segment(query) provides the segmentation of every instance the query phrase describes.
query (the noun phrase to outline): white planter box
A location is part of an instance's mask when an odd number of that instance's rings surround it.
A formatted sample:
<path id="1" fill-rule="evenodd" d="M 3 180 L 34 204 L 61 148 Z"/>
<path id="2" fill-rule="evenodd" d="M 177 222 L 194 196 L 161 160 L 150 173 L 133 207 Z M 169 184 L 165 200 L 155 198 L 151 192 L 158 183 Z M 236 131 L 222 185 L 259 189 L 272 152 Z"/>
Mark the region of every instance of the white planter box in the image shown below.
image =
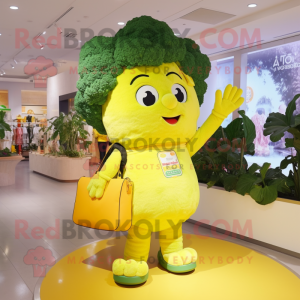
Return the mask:
<path id="1" fill-rule="evenodd" d="M 14 156 L 4 157 L 0 157 L 0 187 L 2 186 L 6 186 L 15 184 L 15 169 L 17 164 L 22 160 L 24 160 L 23 156 L 17 155 L 12 155 Z"/>
<path id="2" fill-rule="evenodd" d="M 245 236 L 249 238 L 294 252 L 300 254 L 300 202 L 279 198 L 274 202 L 268 205 L 264 206 L 258 204 L 248 195 L 242 196 L 234 192 L 226 192 L 223 188 L 215 187 L 208 189 L 206 184 L 199 184 L 200 192 L 200 201 L 196 212 L 190 218 L 190 220 L 197 221 L 222 229 Z M 236 229 L 240 226 L 241 229 Z"/>
<path id="3" fill-rule="evenodd" d="M 78 181 L 81 176 L 90 177 L 89 168 L 89 161 L 90 157 L 78 158 L 58 157 L 47 155 L 40 154 L 36 153 L 29 153 L 29 162 L 30 170 L 39 173 L 57 180 L 67 182 L 74 181 Z"/>

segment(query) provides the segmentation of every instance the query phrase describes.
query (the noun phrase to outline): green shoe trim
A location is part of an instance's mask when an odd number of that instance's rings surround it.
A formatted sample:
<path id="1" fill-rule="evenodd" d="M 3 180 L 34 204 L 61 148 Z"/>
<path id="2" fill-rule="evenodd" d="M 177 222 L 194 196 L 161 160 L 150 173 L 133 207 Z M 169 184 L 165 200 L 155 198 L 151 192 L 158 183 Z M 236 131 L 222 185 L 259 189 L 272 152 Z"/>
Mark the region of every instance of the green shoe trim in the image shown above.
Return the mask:
<path id="1" fill-rule="evenodd" d="M 158 255 L 158 260 L 160 265 L 165 269 L 173 273 L 186 273 L 191 271 L 195 269 L 196 267 L 196 262 L 191 263 L 186 265 L 179 266 L 175 266 L 167 263 L 164 259 L 162 255 L 161 250 L 159 250 Z"/>
<path id="2" fill-rule="evenodd" d="M 121 276 L 117 275 L 113 275 L 114 281 L 117 283 L 124 285 L 136 285 L 141 284 L 147 281 L 149 273 L 149 272 L 144 276 L 138 276 L 128 277 L 123 275 Z"/>

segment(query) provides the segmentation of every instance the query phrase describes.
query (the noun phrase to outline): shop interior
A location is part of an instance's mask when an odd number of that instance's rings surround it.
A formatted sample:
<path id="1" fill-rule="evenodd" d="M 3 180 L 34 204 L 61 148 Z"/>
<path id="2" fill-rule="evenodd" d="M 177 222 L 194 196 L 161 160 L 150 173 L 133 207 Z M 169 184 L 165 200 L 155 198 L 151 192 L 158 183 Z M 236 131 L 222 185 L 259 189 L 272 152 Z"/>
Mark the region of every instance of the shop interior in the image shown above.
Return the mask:
<path id="1" fill-rule="evenodd" d="M 248 300 L 300 299 L 300 239 L 298 231 L 300 224 L 300 28 L 299 22 L 300 2 L 296 0 L 256 0 L 252 3 L 238 0 L 198 0 L 176 1 L 114 0 L 109 2 L 90 0 L 54 0 L 47 3 L 35 0 L 19 1 L 3 0 L 1 4 L 0 21 L 0 300 L 101 299 L 122 299 L 152 298 L 155 291 L 157 299 L 243 299 Z M 186 68 L 180 59 L 163 61 L 164 64 L 174 64 L 182 74 L 167 73 L 185 80 L 186 86 L 178 92 L 187 91 L 187 106 L 192 89 L 198 92 L 196 77 L 208 84 L 200 108 L 192 109 L 193 133 L 200 132 L 216 109 L 217 90 L 221 90 L 224 99 L 228 85 L 241 90 L 242 104 L 225 115 L 215 130 L 192 155 L 185 167 L 179 150 L 159 150 L 155 156 L 160 174 L 146 179 L 151 170 L 142 151 L 132 160 L 134 153 L 145 146 L 133 140 L 134 146 L 126 146 L 131 134 L 138 138 L 140 120 L 151 121 L 156 110 L 150 108 L 149 113 L 138 115 L 148 104 L 141 104 L 138 98 L 139 89 L 134 92 L 135 105 L 124 107 L 127 95 L 117 87 L 125 85 L 121 79 L 127 74 L 143 78 L 127 80 L 130 89 L 156 75 L 155 68 L 147 75 L 140 71 L 146 64 L 130 64 L 136 57 L 145 58 L 147 49 L 138 38 L 143 35 L 150 45 L 161 43 L 165 49 L 153 51 L 148 60 L 153 61 L 169 51 L 171 38 L 165 37 L 171 32 L 172 38 L 191 39 L 190 60 L 196 65 Z M 183 251 L 195 251 L 196 259 L 186 264 L 182 256 L 181 268 L 170 263 L 170 256 L 154 228 L 146 257 L 139 262 L 147 265 L 147 274 L 116 271 L 115 263 L 118 259 L 133 260 L 136 265 L 137 259 L 126 254 L 134 225 L 128 229 L 98 229 L 84 222 L 85 215 L 76 221 L 81 178 L 100 178 L 97 188 L 102 184 L 100 173 L 116 150 L 109 151 L 116 142 L 124 148 L 127 165 L 121 170 L 124 156 L 121 151 L 117 172 L 109 180 L 122 178 L 125 184 L 118 197 L 132 193 L 130 220 L 134 220 L 137 209 L 136 197 L 142 195 L 137 184 L 146 181 L 144 190 L 157 188 L 159 196 L 163 188 L 154 179 L 158 176 L 167 181 L 166 196 L 159 201 L 154 198 L 146 198 L 149 211 L 157 201 L 155 215 L 169 195 L 182 194 L 188 198 L 195 194 L 199 203 L 190 215 L 181 220 Z M 131 19 L 149 16 L 168 25 L 163 43 L 157 36 L 165 27 L 136 30 L 133 45 L 127 44 Z M 97 206 L 89 206 L 95 198 L 98 203 L 110 192 L 107 181 L 101 195 L 84 190 L 90 201 L 80 212 L 97 211 Z M 205 77 L 192 56 L 199 50 L 210 66 Z M 182 116 L 170 116 L 173 108 L 167 107 L 168 117 L 160 116 L 160 124 L 173 126 Z M 143 124 L 147 138 L 156 139 L 159 126 Z M 96 36 L 110 38 L 94 57 L 90 53 L 96 52 L 100 39 L 92 46 L 90 40 Z M 168 185 L 171 180 L 190 173 L 187 181 L 196 183 L 195 189 L 184 182 Z M 132 118 L 121 127 L 122 114 L 110 112 L 116 100 L 123 114 Z M 156 104 L 165 103 L 160 89 L 151 87 Z M 105 78 L 93 71 L 93 63 L 114 75 Z M 186 211 L 191 203 L 183 204 L 178 200 L 170 209 Z M 116 47 L 108 60 L 110 67 L 102 63 L 110 49 L 109 42 Z M 175 127 L 168 127 L 164 136 L 166 140 L 175 134 Z M 116 205 L 108 203 L 106 208 L 112 213 Z M 178 41 L 178 49 L 170 51 L 174 57 L 181 45 Z M 191 137 L 175 145 L 188 144 Z M 160 77 L 157 84 L 163 85 L 165 78 Z M 122 207 L 120 203 L 118 219 L 120 223 Z M 144 217 L 141 222 L 155 222 Z M 128 59 L 125 51 L 133 51 Z M 140 46 L 144 51 L 131 50 Z M 110 122 L 120 126 L 115 130 Z M 182 132 L 189 132 L 187 124 Z"/>

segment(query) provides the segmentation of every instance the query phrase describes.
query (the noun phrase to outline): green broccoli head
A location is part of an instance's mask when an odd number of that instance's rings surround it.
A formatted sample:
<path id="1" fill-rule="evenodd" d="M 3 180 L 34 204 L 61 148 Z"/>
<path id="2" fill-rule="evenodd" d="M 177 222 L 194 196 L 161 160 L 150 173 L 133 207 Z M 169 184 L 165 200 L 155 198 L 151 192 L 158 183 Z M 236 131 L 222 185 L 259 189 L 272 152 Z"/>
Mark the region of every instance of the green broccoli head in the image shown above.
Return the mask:
<path id="1" fill-rule="evenodd" d="M 123 68 L 132 68 L 136 66 L 159 66 L 164 63 L 168 63 L 175 62 L 179 64 L 183 72 L 191 76 L 195 83 L 195 89 L 201 106 L 208 85 L 204 81 L 208 76 L 211 65 L 207 56 L 201 53 L 198 45 L 192 40 L 187 38 L 183 39 L 175 36 L 171 28 L 164 22 L 156 20 L 148 16 L 141 16 L 128 22 L 124 28 L 118 31 L 115 37 L 96 36 L 84 44 L 80 53 L 79 66 L 78 70 L 80 75 L 77 85 L 78 91 L 75 100 L 75 109 L 86 119 L 87 123 L 94 127 L 99 133 L 106 134 L 102 119 L 102 106 L 105 102 L 110 91 L 114 89 L 117 84 L 117 76 L 123 73 Z"/>

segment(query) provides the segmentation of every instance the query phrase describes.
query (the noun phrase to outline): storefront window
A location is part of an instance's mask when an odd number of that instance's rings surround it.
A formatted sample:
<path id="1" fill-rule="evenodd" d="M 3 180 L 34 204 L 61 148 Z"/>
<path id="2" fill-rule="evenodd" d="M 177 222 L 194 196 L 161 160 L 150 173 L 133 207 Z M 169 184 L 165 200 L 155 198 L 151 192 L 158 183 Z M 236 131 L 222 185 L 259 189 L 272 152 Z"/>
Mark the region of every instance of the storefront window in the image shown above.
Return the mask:
<path id="1" fill-rule="evenodd" d="M 215 99 L 215 93 L 217 89 L 220 89 L 223 93 L 225 89 L 228 84 L 233 84 L 234 74 L 234 57 L 227 57 L 229 58 L 219 60 L 215 60 L 211 61 L 211 70 L 209 76 L 206 80 L 208 87 L 206 92 L 204 96 L 204 102 L 200 109 L 201 114 L 197 124 L 199 128 L 204 123 L 214 107 Z M 232 121 L 232 114 L 231 114 L 223 121 L 222 126 L 225 127 Z"/>
<path id="2" fill-rule="evenodd" d="M 290 148 L 285 149 L 285 138 L 289 137 L 287 133 L 280 141 L 275 143 L 271 142 L 269 138 L 263 135 L 264 123 L 271 112 L 279 112 L 284 114 L 287 106 L 296 94 L 300 94 L 300 41 L 248 54 L 247 57 L 247 64 L 248 68 L 247 77 L 246 113 L 251 120 L 255 123 L 256 129 L 256 136 L 255 145 L 256 153 L 254 157 L 246 157 L 250 164 L 254 162 L 261 164 L 266 161 L 270 162 L 273 168 L 277 167 L 285 156 L 293 154 L 294 150 Z M 300 103 L 297 103 L 297 114 L 300 114 Z"/>
<path id="3" fill-rule="evenodd" d="M 228 84 L 229 84 L 233 85 L 234 75 L 234 57 L 230 57 L 225 59 L 219 60 L 217 62 L 216 69 L 217 73 L 216 80 L 216 90 L 219 89 L 223 92 Z M 226 127 L 232 120 L 232 114 L 230 114 L 224 121 L 222 124 L 223 127 Z"/>

